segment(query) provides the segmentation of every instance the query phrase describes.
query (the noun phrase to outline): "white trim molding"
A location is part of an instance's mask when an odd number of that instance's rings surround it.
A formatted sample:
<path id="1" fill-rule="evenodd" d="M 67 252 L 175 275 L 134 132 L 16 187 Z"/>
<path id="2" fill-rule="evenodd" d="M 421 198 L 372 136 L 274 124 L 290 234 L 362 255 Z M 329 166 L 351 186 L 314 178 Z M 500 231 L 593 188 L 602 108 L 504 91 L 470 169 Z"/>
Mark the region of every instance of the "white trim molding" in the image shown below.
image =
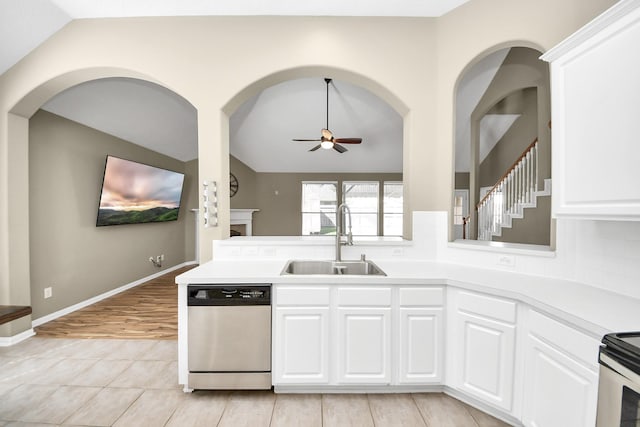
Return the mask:
<path id="1" fill-rule="evenodd" d="M 168 273 L 188 265 L 196 264 L 196 261 L 189 261 L 177 265 L 129 283 L 81 302 L 57 311 L 48 315 L 32 320 L 32 327 L 34 328 L 48 322 L 93 304 L 132 288 Z"/>
<path id="2" fill-rule="evenodd" d="M 35 331 L 31 328 L 16 335 L 8 337 L 0 337 L 0 347 L 6 347 L 14 345 L 27 339 L 35 335 Z"/>

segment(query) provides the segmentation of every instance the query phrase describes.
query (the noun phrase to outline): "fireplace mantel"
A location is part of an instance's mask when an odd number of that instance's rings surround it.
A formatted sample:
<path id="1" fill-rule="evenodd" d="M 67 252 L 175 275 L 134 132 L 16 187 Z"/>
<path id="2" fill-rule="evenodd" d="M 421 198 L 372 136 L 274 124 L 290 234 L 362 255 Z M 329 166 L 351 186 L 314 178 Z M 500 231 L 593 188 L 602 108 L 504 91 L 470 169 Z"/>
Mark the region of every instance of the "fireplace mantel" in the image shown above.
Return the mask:
<path id="1" fill-rule="evenodd" d="M 244 225 L 247 237 L 252 235 L 252 217 L 253 213 L 259 211 L 259 209 L 230 209 L 230 225 Z"/>

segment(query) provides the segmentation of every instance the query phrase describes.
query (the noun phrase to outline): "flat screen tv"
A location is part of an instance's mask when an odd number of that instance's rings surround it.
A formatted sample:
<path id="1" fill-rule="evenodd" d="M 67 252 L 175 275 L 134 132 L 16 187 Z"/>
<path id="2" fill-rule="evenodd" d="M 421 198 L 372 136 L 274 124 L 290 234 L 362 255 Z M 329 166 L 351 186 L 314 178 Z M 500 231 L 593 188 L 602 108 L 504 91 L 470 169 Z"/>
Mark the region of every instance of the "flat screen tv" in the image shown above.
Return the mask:
<path id="1" fill-rule="evenodd" d="M 176 221 L 178 218 L 184 179 L 184 174 L 108 155 L 106 161 L 96 225 L 101 226 Z"/>

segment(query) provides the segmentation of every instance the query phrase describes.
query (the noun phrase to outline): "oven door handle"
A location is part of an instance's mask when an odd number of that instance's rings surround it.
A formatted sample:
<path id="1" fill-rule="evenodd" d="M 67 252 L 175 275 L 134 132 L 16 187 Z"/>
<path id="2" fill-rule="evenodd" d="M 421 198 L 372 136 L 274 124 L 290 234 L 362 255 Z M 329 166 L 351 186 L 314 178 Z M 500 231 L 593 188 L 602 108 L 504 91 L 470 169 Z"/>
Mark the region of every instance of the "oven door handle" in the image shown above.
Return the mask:
<path id="1" fill-rule="evenodd" d="M 600 358 L 601 363 L 628 379 L 634 386 L 635 391 L 640 392 L 640 376 L 628 368 L 624 366 L 608 355 L 601 353 Z"/>

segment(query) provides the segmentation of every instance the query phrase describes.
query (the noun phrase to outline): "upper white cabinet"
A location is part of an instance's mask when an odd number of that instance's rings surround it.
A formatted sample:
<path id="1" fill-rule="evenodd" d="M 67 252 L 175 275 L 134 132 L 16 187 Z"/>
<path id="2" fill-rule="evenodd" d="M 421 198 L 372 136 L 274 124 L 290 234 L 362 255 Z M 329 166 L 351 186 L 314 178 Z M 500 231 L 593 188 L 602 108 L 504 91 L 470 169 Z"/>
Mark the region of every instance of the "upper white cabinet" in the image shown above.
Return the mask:
<path id="1" fill-rule="evenodd" d="M 554 217 L 594 219 L 640 220 L 640 168 L 638 164 L 640 157 L 640 132 L 638 126 L 640 115 L 640 47 L 640 0 L 623 0 L 541 57 L 551 63 L 552 141 L 554 188 L 552 198 Z"/>

